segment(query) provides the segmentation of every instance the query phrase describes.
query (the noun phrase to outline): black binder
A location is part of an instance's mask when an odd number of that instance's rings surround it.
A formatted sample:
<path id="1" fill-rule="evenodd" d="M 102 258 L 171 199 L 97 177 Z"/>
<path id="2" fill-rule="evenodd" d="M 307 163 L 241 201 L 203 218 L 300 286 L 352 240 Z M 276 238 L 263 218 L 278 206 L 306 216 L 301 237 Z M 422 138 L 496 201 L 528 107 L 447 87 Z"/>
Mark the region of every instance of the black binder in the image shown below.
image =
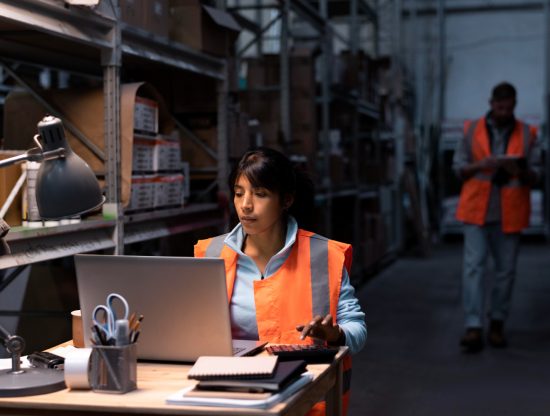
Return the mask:
<path id="1" fill-rule="evenodd" d="M 196 388 L 200 390 L 234 391 L 251 392 L 276 392 L 282 390 L 287 385 L 298 378 L 306 369 L 306 362 L 302 360 L 292 361 L 279 362 L 272 377 L 244 379 L 207 380 L 201 381 L 197 384 Z"/>

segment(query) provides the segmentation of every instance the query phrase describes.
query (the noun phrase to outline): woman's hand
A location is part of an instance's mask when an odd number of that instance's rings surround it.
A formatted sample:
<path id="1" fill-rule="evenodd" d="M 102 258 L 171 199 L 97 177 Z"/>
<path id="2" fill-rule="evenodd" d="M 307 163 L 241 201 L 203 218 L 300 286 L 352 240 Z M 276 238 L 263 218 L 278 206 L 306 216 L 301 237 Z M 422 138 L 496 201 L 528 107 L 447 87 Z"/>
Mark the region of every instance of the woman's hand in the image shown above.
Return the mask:
<path id="1" fill-rule="evenodd" d="M 305 325 L 297 325 L 296 329 L 301 332 L 300 338 L 303 339 L 308 336 L 326 341 L 330 345 L 345 345 L 345 334 L 337 324 L 333 324 L 333 317 L 328 313 L 324 318 L 319 315 L 315 316 L 312 321 Z"/>

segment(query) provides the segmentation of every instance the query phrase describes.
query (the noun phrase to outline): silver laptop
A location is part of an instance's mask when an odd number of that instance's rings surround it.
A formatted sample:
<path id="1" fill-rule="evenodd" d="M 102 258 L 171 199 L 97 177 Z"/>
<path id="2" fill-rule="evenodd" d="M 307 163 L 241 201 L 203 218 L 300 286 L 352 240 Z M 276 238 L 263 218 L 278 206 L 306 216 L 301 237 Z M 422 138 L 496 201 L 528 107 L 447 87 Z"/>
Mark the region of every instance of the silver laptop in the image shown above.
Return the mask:
<path id="1" fill-rule="evenodd" d="M 79 297 L 82 314 L 86 347 L 91 345 L 92 312 L 96 305 L 105 303 L 107 294 L 117 292 L 127 299 L 131 312 L 144 315 L 138 342 L 138 358 L 148 360 L 179 361 L 194 362 L 200 355 L 250 355 L 261 350 L 264 344 L 258 341 L 232 340 L 223 260 L 210 258 L 132 256 L 93 255 L 75 255 L 75 262 Z"/>

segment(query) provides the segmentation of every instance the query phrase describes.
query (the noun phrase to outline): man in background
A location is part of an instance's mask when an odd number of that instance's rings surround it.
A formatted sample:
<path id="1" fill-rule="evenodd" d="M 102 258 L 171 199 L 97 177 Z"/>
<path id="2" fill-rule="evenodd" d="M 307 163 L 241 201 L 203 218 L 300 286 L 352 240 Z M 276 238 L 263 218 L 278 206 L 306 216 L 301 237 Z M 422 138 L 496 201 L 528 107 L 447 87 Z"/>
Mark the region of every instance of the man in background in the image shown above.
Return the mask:
<path id="1" fill-rule="evenodd" d="M 495 265 L 495 279 L 490 296 L 488 343 L 495 348 L 503 348 L 508 345 L 504 332 L 504 324 L 509 312 L 514 281 L 521 231 L 529 225 L 530 207 L 530 189 L 540 175 L 540 153 L 536 139 L 536 130 L 514 117 L 516 102 L 516 89 L 510 84 L 504 81 L 493 88 L 490 100 L 490 111 L 480 119 L 465 123 L 463 140 L 459 141 L 453 158 L 453 168 L 463 183 L 457 210 L 457 218 L 464 223 L 463 296 L 466 332 L 459 342 L 465 352 L 479 352 L 483 347 L 484 300 L 483 285 L 487 257 L 491 252 Z"/>

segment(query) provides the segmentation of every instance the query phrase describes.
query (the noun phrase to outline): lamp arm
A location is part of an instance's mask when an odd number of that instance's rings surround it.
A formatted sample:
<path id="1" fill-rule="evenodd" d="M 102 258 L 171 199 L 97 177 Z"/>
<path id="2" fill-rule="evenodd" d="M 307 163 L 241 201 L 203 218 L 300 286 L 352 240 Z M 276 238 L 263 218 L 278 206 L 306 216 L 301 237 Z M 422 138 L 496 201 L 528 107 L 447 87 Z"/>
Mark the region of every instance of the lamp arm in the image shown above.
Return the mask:
<path id="1" fill-rule="evenodd" d="M 54 150 L 43 152 L 40 148 L 36 147 L 29 150 L 22 154 L 5 159 L 0 161 L 0 168 L 6 167 L 8 166 L 26 161 L 40 162 L 44 160 L 48 160 L 53 159 L 65 157 L 66 150 L 62 147 Z"/>
<path id="2" fill-rule="evenodd" d="M 0 168 L 10 166 L 14 164 L 23 162 L 29 160 L 29 156 L 28 152 L 23 153 L 23 154 L 11 157 L 11 158 L 4 159 L 0 161 Z"/>
<path id="3" fill-rule="evenodd" d="M 11 335 L 0 323 L 0 336 L 1 338 L 0 340 L 4 346 L 5 343 L 5 340 L 12 336 Z"/>

